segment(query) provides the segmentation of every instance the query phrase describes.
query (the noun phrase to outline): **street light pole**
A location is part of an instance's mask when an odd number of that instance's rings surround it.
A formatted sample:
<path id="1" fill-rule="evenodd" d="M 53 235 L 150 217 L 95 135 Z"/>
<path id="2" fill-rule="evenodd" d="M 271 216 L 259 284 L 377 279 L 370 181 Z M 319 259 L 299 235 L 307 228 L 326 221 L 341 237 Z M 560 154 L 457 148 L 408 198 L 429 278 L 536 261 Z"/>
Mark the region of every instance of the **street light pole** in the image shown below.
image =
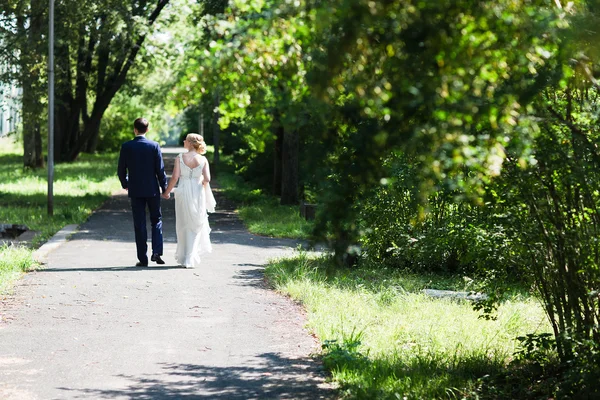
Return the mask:
<path id="1" fill-rule="evenodd" d="M 53 216 L 54 203 L 53 194 L 54 168 L 54 0 L 49 0 L 49 36 L 48 79 L 48 157 L 48 215 Z"/>

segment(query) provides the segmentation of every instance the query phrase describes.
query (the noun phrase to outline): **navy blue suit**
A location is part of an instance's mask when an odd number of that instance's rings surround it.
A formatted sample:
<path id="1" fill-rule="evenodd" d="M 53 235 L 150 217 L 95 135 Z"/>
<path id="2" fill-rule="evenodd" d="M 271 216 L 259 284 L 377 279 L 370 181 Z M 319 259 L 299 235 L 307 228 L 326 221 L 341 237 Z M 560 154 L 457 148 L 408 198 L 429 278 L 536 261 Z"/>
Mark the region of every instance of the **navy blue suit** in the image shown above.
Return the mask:
<path id="1" fill-rule="evenodd" d="M 148 264 L 147 248 L 146 207 L 148 207 L 152 229 L 152 254 L 163 255 L 162 216 L 160 202 L 160 194 L 166 190 L 167 182 L 161 150 L 159 144 L 142 136 L 137 136 L 132 140 L 124 143 L 121 148 L 118 165 L 118 174 L 122 187 L 127 190 L 130 198 L 134 224 L 137 255 L 140 263 Z"/>

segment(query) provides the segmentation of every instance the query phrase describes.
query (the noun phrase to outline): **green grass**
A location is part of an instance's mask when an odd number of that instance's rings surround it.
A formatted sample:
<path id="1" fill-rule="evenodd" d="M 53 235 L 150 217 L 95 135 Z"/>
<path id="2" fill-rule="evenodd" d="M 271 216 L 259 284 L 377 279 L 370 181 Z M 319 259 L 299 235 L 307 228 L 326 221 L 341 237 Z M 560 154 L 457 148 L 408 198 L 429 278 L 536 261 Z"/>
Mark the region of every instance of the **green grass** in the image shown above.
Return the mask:
<path id="1" fill-rule="evenodd" d="M 76 162 L 56 165 L 54 175 L 54 214 L 51 218 L 47 213 L 47 169 L 32 170 L 22 168 L 22 149 L 19 153 L 2 143 L 0 153 L 0 221 L 4 223 L 21 224 L 26 225 L 31 230 L 39 231 L 40 235 L 36 239 L 37 244 L 46 240 L 66 225 L 81 223 L 114 192 L 120 188 L 116 172 L 117 154 L 97 155 L 82 154 Z"/>
<path id="2" fill-rule="evenodd" d="M 483 394 L 481 388 L 486 376 L 493 376 L 502 372 L 506 367 L 517 347 L 516 336 L 549 329 L 541 305 L 533 298 L 517 296 L 506 301 L 499 307 L 496 320 L 481 319 L 468 302 L 448 299 L 433 299 L 421 293 L 422 288 L 466 289 L 461 278 L 439 278 L 406 273 L 397 270 L 378 268 L 345 270 L 335 269 L 327 258 L 310 258 L 302 254 L 296 258 L 274 261 L 266 269 L 267 278 L 276 288 L 303 303 L 308 312 L 308 325 L 324 345 L 323 362 L 347 398 L 366 399 L 431 399 L 476 398 Z"/>
<path id="3" fill-rule="evenodd" d="M 0 293 L 6 292 L 10 287 L 12 283 L 21 277 L 23 273 L 32 269 L 35 268 L 36 264 L 32 256 L 32 250 L 22 246 L 18 246 L 0 245 Z"/>
<path id="4" fill-rule="evenodd" d="M 121 187 L 116 174 L 117 154 L 96 155 L 82 154 L 76 162 L 56 165 L 54 175 L 54 216 L 47 216 L 47 169 L 32 170 L 22 168 L 22 148 L 8 138 L 0 138 L 0 223 L 19 224 L 25 225 L 31 230 L 39 232 L 31 245 L 36 248 L 65 226 L 71 224 L 80 224 L 112 194 Z M 0 286 L 5 285 L 15 275 L 13 272 L 0 275 Z M 14 254 L 5 249 L 0 254 L 3 263 L 11 263 L 10 259 Z M 21 258 L 16 258 L 15 266 L 5 268 L 11 271 L 25 270 L 20 263 Z M 17 252 L 30 253 L 33 249 L 21 249 Z"/>
<path id="5" fill-rule="evenodd" d="M 312 228 L 312 223 L 299 216 L 299 206 L 282 206 L 276 197 L 265 194 L 262 190 L 254 188 L 240 177 L 228 171 L 220 171 L 216 180 L 223 194 L 237 205 L 239 215 L 249 231 L 254 234 L 277 237 L 304 239 L 308 238 Z"/>

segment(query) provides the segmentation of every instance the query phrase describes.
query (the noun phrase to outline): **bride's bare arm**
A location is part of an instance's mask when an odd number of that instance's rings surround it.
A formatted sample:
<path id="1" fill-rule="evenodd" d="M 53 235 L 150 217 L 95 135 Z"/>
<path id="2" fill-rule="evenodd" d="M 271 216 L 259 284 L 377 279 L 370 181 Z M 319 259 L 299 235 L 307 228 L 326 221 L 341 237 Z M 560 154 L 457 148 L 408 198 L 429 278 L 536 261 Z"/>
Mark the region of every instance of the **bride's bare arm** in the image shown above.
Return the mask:
<path id="1" fill-rule="evenodd" d="M 203 180 L 203 184 L 209 183 L 211 179 L 210 170 L 208 160 L 207 158 L 206 160 L 202 170 Z"/>
<path id="2" fill-rule="evenodd" d="M 168 185 L 165 192 L 163 193 L 163 197 L 168 198 L 169 198 L 170 193 L 177 182 L 180 176 L 179 156 L 177 156 L 175 160 L 174 165 L 173 172 Z"/>

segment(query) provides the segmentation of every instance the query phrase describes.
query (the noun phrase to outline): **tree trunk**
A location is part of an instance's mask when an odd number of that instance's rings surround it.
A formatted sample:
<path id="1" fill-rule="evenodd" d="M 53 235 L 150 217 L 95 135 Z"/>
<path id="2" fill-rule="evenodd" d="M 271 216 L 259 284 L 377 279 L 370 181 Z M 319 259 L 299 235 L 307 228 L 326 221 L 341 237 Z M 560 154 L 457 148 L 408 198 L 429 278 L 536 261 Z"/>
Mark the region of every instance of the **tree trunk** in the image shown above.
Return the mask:
<path id="1" fill-rule="evenodd" d="M 218 172 L 218 168 L 220 160 L 220 137 L 221 131 L 219 125 L 218 126 L 219 113 L 215 112 L 213 116 L 212 124 L 213 128 L 213 141 L 214 151 L 211 172 L 215 177 Z M 218 107 L 220 100 L 219 94 L 216 97 L 216 104 Z"/>
<path id="2" fill-rule="evenodd" d="M 73 117 L 73 110 L 81 107 L 73 98 L 73 82 L 70 63 L 70 56 L 71 48 L 68 41 L 58 41 L 55 45 L 55 117 L 54 132 L 55 138 L 54 153 L 54 161 L 59 162 L 69 161 L 68 150 L 79 133 L 79 126 L 78 117 Z M 66 31 L 67 27 L 60 23 L 58 32 Z"/>
<path id="3" fill-rule="evenodd" d="M 44 161 L 42 149 L 41 128 L 41 116 L 43 109 L 40 99 L 42 95 L 42 89 L 39 83 L 41 66 L 43 61 L 39 51 L 42 39 L 44 6 L 41 0 L 31 0 L 30 4 L 31 8 L 29 19 L 29 26 L 27 36 L 21 56 L 21 71 L 20 82 L 23 92 L 22 102 L 23 128 L 23 141 L 24 155 L 23 162 L 25 167 L 34 168 L 40 168 L 44 166 Z M 19 21 L 20 28 L 25 32 L 24 21 Z"/>
<path id="4" fill-rule="evenodd" d="M 83 116 L 84 124 L 82 133 L 72 148 L 70 155 L 70 160 L 75 160 L 80 152 L 84 151 L 91 153 L 95 152 L 97 147 L 99 135 L 100 126 L 102 118 L 116 92 L 117 89 L 114 89 L 114 92 L 110 93 L 102 99 L 97 99 L 95 103 L 93 111 L 89 117 Z"/>
<path id="5" fill-rule="evenodd" d="M 204 129 L 204 114 L 203 105 L 204 104 L 200 103 L 198 109 L 199 109 L 198 122 L 198 133 L 202 136 L 204 137 L 205 134 Z"/>
<path id="6" fill-rule="evenodd" d="M 74 112 L 73 109 L 78 107 L 72 104 L 70 93 L 63 93 L 62 95 L 56 96 L 55 117 L 55 161 L 60 162 L 70 161 L 69 151 L 76 139 L 80 135 L 79 114 Z"/>
<path id="7" fill-rule="evenodd" d="M 39 112 L 35 109 L 39 109 L 41 105 L 38 101 L 32 104 L 33 100 L 25 100 L 25 94 L 33 91 L 33 89 L 23 87 L 23 143 L 24 155 L 23 162 L 25 167 L 32 168 L 40 168 L 44 166 L 44 162 L 42 150 L 41 127 Z"/>
<path id="8" fill-rule="evenodd" d="M 96 152 L 97 147 L 99 138 L 99 134 L 101 121 L 102 116 L 92 116 L 88 121 L 84 128 L 85 130 L 85 134 L 88 139 L 86 145 L 86 152 L 91 153 Z"/>
<path id="9" fill-rule="evenodd" d="M 42 105 L 39 99 L 39 94 L 33 85 L 23 85 L 23 98 L 22 106 L 23 114 L 23 146 L 24 154 L 23 163 L 25 167 L 32 168 L 40 168 L 44 166 L 44 162 L 42 150 L 41 129 L 41 120 L 40 116 Z"/>
<path id="10" fill-rule="evenodd" d="M 280 124 L 275 127 L 275 134 L 276 138 L 274 144 L 274 160 L 273 183 L 273 194 L 276 196 L 280 196 L 282 192 L 282 147 L 283 143 L 284 131 L 283 127 Z"/>
<path id="11" fill-rule="evenodd" d="M 281 197 L 280 203 L 283 205 L 293 205 L 298 204 L 299 198 L 299 132 L 295 129 L 284 128 L 283 136 L 282 155 L 282 174 Z"/>

